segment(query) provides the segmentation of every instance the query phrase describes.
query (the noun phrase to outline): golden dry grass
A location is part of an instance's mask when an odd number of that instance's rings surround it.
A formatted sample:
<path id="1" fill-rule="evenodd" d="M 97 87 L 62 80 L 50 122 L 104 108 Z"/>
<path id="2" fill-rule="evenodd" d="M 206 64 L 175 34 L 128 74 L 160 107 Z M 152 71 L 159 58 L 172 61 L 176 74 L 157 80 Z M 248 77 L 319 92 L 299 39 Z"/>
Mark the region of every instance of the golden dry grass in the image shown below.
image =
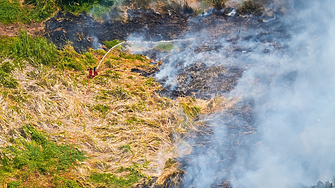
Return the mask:
<path id="1" fill-rule="evenodd" d="M 121 167 L 127 167 L 135 164 L 142 164 L 149 160 L 148 168 L 142 170 L 148 176 L 162 176 L 158 182 L 163 182 L 164 178 L 174 170 L 164 168 L 167 159 L 176 157 L 179 153 L 176 148 L 176 142 L 182 141 L 182 135 L 195 128 L 193 123 L 194 117 L 187 115 L 182 105 L 196 106 L 200 108 L 202 113 L 210 114 L 230 105 L 225 98 L 217 97 L 209 101 L 187 97 L 174 100 L 159 96 L 156 92 L 161 86 L 152 78 L 146 78 L 130 71 L 133 67 L 147 71 L 154 69 L 156 65 L 151 65 L 148 60 L 138 58 L 130 59 L 120 57 L 120 50 L 114 50 L 105 58 L 109 63 L 102 64 L 99 70 L 99 76 L 88 80 L 86 72 L 66 70 L 63 71 L 45 66 L 35 68 L 29 65 L 22 70 L 14 70 L 13 75 L 21 85 L 19 90 L 2 89 L 2 95 L 0 99 L 1 108 L 0 109 L 1 135 L 7 135 L 21 126 L 29 123 L 48 134 L 51 139 L 59 143 L 71 143 L 74 135 L 74 144 L 86 153 L 89 158 L 66 176 L 76 176 L 81 184 L 90 187 L 94 185 L 84 184 L 91 172 L 107 172 L 117 174 L 117 170 Z M 86 90 L 89 85 L 89 89 L 81 113 L 81 119 L 76 129 L 76 123 Z M 11 144 L 6 136 L 0 136 L 0 146 L 6 146 Z M 101 51 L 90 51 L 98 61 L 105 54 Z M 43 176 L 40 180 L 41 187 L 47 187 L 49 179 Z M 73 51 L 72 47 L 67 47 L 69 51 Z M 172 140 L 171 134 L 176 137 Z M 120 172 L 117 176 L 123 176 Z"/>

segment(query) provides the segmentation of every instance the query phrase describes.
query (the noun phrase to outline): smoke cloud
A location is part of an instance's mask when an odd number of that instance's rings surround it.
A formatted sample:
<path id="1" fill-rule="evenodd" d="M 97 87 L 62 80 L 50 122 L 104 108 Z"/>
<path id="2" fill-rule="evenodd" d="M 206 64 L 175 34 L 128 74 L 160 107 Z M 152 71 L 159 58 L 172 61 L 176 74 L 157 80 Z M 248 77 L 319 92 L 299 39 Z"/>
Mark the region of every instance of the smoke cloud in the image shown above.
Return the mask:
<path id="1" fill-rule="evenodd" d="M 188 49 L 170 56 L 164 68 L 155 76 L 160 79 L 167 77 L 167 84 L 176 84 L 175 80 L 178 70 L 200 61 L 210 65 L 240 66 L 244 70 L 243 74 L 234 90 L 227 94 L 228 97 L 242 97 L 241 103 L 236 104 L 236 110 L 227 110 L 219 113 L 210 121 L 213 125 L 213 134 L 207 138 L 209 142 L 204 146 L 193 147 L 193 153 L 186 165 L 185 187 L 206 188 L 227 180 L 236 188 L 283 188 L 298 187 L 303 184 L 308 185 L 314 184 L 319 180 L 323 181 L 330 180 L 335 174 L 335 135 L 335 114 L 335 73 L 335 28 L 334 13 L 335 2 L 331 0 L 307 1 L 294 0 L 287 3 L 292 13 L 276 17 L 267 27 L 257 28 L 246 28 L 241 25 L 233 26 L 225 38 L 212 40 L 204 34 L 210 31 L 205 29 L 193 35 L 204 41 L 212 42 L 210 45 L 220 45 L 220 49 L 215 51 L 195 53 L 193 49 Z M 242 113 L 246 104 L 251 107 L 252 114 Z M 232 53 L 228 52 L 228 48 L 238 48 L 242 50 Z M 257 40 L 244 40 L 249 36 L 257 36 Z M 195 139 L 188 142 L 196 144 L 199 140 Z M 232 44 L 229 39 L 236 39 Z M 255 134 L 244 134 L 251 131 Z M 277 45 L 271 45 L 274 40 Z"/>

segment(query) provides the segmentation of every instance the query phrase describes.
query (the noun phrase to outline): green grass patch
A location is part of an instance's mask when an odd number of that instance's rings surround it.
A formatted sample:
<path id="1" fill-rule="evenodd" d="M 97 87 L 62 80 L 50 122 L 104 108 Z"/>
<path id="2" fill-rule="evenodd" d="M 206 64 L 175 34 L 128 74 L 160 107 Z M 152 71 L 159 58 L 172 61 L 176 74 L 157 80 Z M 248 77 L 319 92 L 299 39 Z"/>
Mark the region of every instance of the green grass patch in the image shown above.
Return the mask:
<path id="1" fill-rule="evenodd" d="M 0 84 L 2 87 L 9 88 L 17 88 L 19 84 L 18 83 L 11 75 L 1 70 L 0 71 Z"/>
<path id="2" fill-rule="evenodd" d="M 106 73 L 106 76 L 110 77 L 111 79 L 116 80 L 120 79 L 122 74 L 121 74 L 118 72 L 110 70 L 108 70 L 104 73 Z"/>
<path id="3" fill-rule="evenodd" d="M 92 110 L 93 110 L 97 111 L 103 114 L 104 115 L 106 115 L 109 111 L 110 107 L 108 105 L 104 104 L 98 104 L 94 106 L 93 105 Z"/>
<path id="4" fill-rule="evenodd" d="M 156 50 L 163 51 L 167 52 L 172 50 L 174 48 L 173 44 L 169 43 L 160 43 L 153 48 Z"/>
<path id="5" fill-rule="evenodd" d="M 107 41 L 107 40 L 102 43 L 106 46 L 106 47 L 110 49 L 111 48 L 120 43 L 121 42 L 116 39 L 112 41 Z"/>
<path id="6" fill-rule="evenodd" d="M 36 66 L 40 64 L 47 65 L 51 65 L 58 61 L 59 59 L 59 52 L 56 47 L 56 46 L 48 42 L 45 38 L 37 37 L 32 37 L 28 35 L 26 31 L 20 31 L 20 33 L 18 37 L 13 37 L 12 41 L 7 41 L 7 45 L 9 42 L 9 45 L 6 50 L 9 52 L 8 54 L 10 58 L 15 59 L 23 59 L 29 62 L 31 65 Z"/>
<path id="7" fill-rule="evenodd" d="M 121 51 L 119 55 L 121 58 L 128 59 L 134 59 L 134 60 L 136 59 L 141 61 L 145 61 L 146 59 L 142 56 L 144 55 L 134 54 L 129 54 L 122 52 Z"/>
<path id="8" fill-rule="evenodd" d="M 110 92 L 110 94 L 114 96 L 117 100 L 125 100 L 130 98 L 131 96 L 131 94 L 127 91 L 125 90 L 121 87 L 117 86 L 115 89 Z"/>
<path id="9" fill-rule="evenodd" d="M 122 166 L 118 169 L 117 173 L 127 173 L 121 177 L 117 177 L 115 174 L 107 173 L 92 173 L 90 177 L 90 179 L 93 183 L 97 184 L 97 187 L 106 187 L 104 186 L 119 188 L 130 187 L 136 183 L 139 182 L 140 179 L 145 178 L 150 178 L 141 172 L 144 168 L 148 168 L 147 166 L 150 162 L 145 159 L 145 162 L 142 164 L 137 164 L 133 163 L 133 165 L 126 167 L 126 168 Z M 129 145 L 123 145 L 121 149 L 128 149 L 128 151 L 131 151 Z"/>
<path id="10" fill-rule="evenodd" d="M 59 145 L 54 142 L 48 140 L 41 132 L 37 130 L 31 125 L 28 125 L 19 130 L 21 137 L 15 139 L 11 139 L 12 146 L 1 148 L 2 151 L 0 155 L 0 182 L 9 182 L 16 178 L 16 183 L 11 183 L 16 185 L 23 184 L 27 177 L 34 176 L 37 172 L 41 175 L 53 175 L 62 174 L 71 166 L 71 160 L 69 156 L 70 146 L 68 145 Z M 75 166 L 77 161 L 82 161 L 87 158 L 84 153 L 73 147 L 72 148 L 70 153 Z"/>
<path id="11" fill-rule="evenodd" d="M 33 21 L 38 22 L 45 20 L 53 14 L 57 9 L 55 2 L 56 1 L 50 0 L 35 1 L 35 3 L 31 3 L 29 6 L 21 5 L 19 0 L 0 0 L 0 22 L 7 24 L 20 22 L 21 23 L 29 24 Z"/>
<path id="12" fill-rule="evenodd" d="M 108 173 L 94 173 L 90 176 L 90 180 L 95 183 L 98 184 L 99 187 L 105 186 L 112 187 L 119 187 L 117 188 L 125 187 L 129 187 L 134 184 L 138 182 L 140 178 L 139 177 L 138 175 L 134 175 L 130 174 L 123 177 L 117 177 L 116 175 Z"/>
<path id="13" fill-rule="evenodd" d="M 184 102 L 179 105 L 182 107 L 185 114 L 194 118 L 200 114 L 201 112 L 201 108 L 196 106 L 191 106 L 190 104 L 192 103 L 188 103 Z"/>

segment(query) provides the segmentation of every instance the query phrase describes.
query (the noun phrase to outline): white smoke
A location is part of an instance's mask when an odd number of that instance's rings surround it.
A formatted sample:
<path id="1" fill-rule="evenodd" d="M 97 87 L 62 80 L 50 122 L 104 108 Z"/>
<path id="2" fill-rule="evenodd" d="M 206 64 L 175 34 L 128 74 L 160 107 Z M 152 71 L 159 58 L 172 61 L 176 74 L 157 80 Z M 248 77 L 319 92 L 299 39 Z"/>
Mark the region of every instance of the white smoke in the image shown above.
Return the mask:
<path id="1" fill-rule="evenodd" d="M 253 109 L 257 134 L 249 137 L 242 137 L 238 136 L 241 132 L 232 134 L 227 128 L 228 124 L 234 124 L 238 127 L 243 126 L 243 121 L 237 117 L 231 118 L 229 113 L 218 114 L 215 121 L 217 125 L 213 127 L 214 133 L 211 137 L 212 141 L 208 147 L 195 149 L 197 154 L 186 167 L 185 187 L 206 188 L 217 182 L 228 178 L 235 188 L 285 188 L 296 187 L 300 184 L 312 185 L 320 180 L 324 181 L 329 180 L 335 175 L 335 125 L 335 93 L 335 28 L 334 13 L 335 1 L 328 0 L 312 1 L 301 1 L 297 0 L 291 2 L 293 13 L 280 18 L 290 32 L 290 39 L 277 39 L 282 41 L 284 48 L 277 53 L 263 53 L 262 49 L 267 48 L 271 49 L 271 46 L 260 42 L 252 42 L 238 41 L 237 45 L 254 50 L 235 58 L 222 58 L 214 63 L 207 57 L 220 56 L 224 52 L 225 48 L 216 53 L 210 52 L 195 54 L 187 50 L 178 56 L 171 58 L 170 64 L 187 55 L 183 67 L 201 61 L 210 64 L 220 63 L 225 64 L 234 63 L 241 67 L 245 61 L 251 64 L 251 68 L 246 69 L 237 86 L 229 95 L 233 97 L 239 96 L 246 100 L 252 100 L 254 105 Z M 156 77 L 161 78 L 168 75 L 168 80 L 172 82 L 179 68 L 167 65 Z M 232 141 L 236 143 L 242 143 L 248 147 L 237 149 L 234 153 L 235 160 L 217 165 L 217 161 L 224 160 L 231 157 L 229 151 Z M 259 33 L 262 29 L 246 30 L 241 29 L 239 34 L 254 32 Z M 237 35 L 235 31 L 230 33 Z"/>
<path id="2" fill-rule="evenodd" d="M 295 52 L 295 56 L 269 57 L 260 61 L 267 65 L 261 69 L 256 67 L 245 72 L 244 76 L 240 81 L 233 94 L 243 96 L 253 97 L 257 105 L 255 109 L 258 119 L 258 130 L 261 136 L 261 144 L 258 145 L 253 154 L 235 164 L 235 168 L 231 176 L 232 184 L 236 187 L 260 188 L 265 187 L 281 188 L 294 187 L 301 183 L 310 185 L 320 180 L 324 181 L 329 180 L 335 175 L 335 161 L 334 157 L 335 151 L 331 149 L 335 144 L 334 128 L 333 123 L 335 119 L 334 113 L 335 107 L 334 95 L 335 89 L 334 63 L 335 57 L 334 52 L 335 30 L 334 14 L 330 7 L 335 5 L 334 1 L 319 1 L 308 4 L 312 6 L 295 13 L 296 20 L 305 23 L 305 29 L 294 35 L 289 43 L 290 50 Z M 250 80 L 254 81 L 256 76 L 262 74 L 271 78 L 271 86 L 265 91 L 255 91 L 255 85 L 250 85 Z M 283 87 L 285 80 L 282 76 L 291 72 L 296 75 L 295 81 L 291 87 Z M 240 170 L 241 166 L 246 162 L 244 160 L 254 164 L 252 168 Z M 263 102 L 264 98 L 268 99 Z"/>

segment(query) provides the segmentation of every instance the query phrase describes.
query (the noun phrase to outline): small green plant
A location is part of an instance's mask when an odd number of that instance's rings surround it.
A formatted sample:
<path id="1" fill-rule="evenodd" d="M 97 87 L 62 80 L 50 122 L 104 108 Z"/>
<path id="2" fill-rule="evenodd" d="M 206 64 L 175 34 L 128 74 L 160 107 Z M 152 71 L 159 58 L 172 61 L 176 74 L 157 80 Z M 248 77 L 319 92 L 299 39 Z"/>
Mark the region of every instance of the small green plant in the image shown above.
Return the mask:
<path id="1" fill-rule="evenodd" d="M 112 68 L 112 64 L 110 60 L 108 60 L 103 64 L 105 64 L 107 68 Z"/>
<path id="2" fill-rule="evenodd" d="M 168 168 L 172 166 L 173 164 L 177 163 L 177 161 L 171 158 L 169 158 L 165 163 L 165 167 L 163 168 Z"/>
<path id="3" fill-rule="evenodd" d="M 95 4 L 92 6 L 92 10 L 91 8 L 90 12 L 93 16 L 99 20 L 101 20 L 102 19 L 103 15 L 108 14 L 106 13 L 110 12 L 111 8 L 111 6 L 104 6 L 99 4 Z"/>
<path id="4" fill-rule="evenodd" d="M 116 99 L 121 100 L 119 99 L 123 100 L 128 99 L 132 96 L 131 95 L 129 92 L 125 90 L 121 87 L 117 86 L 114 90 L 111 91 L 111 93 Z"/>
<path id="5" fill-rule="evenodd" d="M 134 185 L 135 183 L 139 182 L 140 179 L 145 178 L 149 178 L 144 174 L 140 171 L 147 168 L 149 167 L 147 167 L 150 162 L 145 159 L 145 162 L 142 164 L 138 164 L 134 163 L 130 166 L 126 167 L 121 166 L 118 170 L 117 173 L 123 173 L 122 177 L 118 177 L 114 174 L 108 173 L 92 173 L 90 177 L 90 180 L 94 183 L 95 183 L 97 187 L 106 187 L 104 186 L 111 187 L 119 188 L 124 187 L 130 187 Z M 128 145 L 124 145 L 120 147 L 120 149 L 124 149 L 130 151 L 130 146 Z"/>
<path id="6" fill-rule="evenodd" d="M 132 152 L 130 145 L 123 145 L 119 147 L 120 150 L 124 149 L 125 152 Z"/>
<path id="7" fill-rule="evenodd" d="M 108 105 L 104 104 L 98 104 L 94 106 L 93 105 L 92 110 L 93 110 L 97 111 L 104 115 L 104 116 L 108 114 L 110 107 Z"/>
<path id="8" fill-rule="evenodd" d="M 201 112 L 201 108 L 196 106 L 191 106 L 190 104 L 192 103 L 188 103 L 184 102 L 180 104 L 182 107 L 185 114 L 189 116 L 194 118 L 194 117 L 198 116 Z"/>
<path id="9" fill-rule="evenodd" d="M 144 83 L 143 85 L 150 86 L 154 85 L 154 83 L 155 79 L 153 78 L 148 78 Z"/>

